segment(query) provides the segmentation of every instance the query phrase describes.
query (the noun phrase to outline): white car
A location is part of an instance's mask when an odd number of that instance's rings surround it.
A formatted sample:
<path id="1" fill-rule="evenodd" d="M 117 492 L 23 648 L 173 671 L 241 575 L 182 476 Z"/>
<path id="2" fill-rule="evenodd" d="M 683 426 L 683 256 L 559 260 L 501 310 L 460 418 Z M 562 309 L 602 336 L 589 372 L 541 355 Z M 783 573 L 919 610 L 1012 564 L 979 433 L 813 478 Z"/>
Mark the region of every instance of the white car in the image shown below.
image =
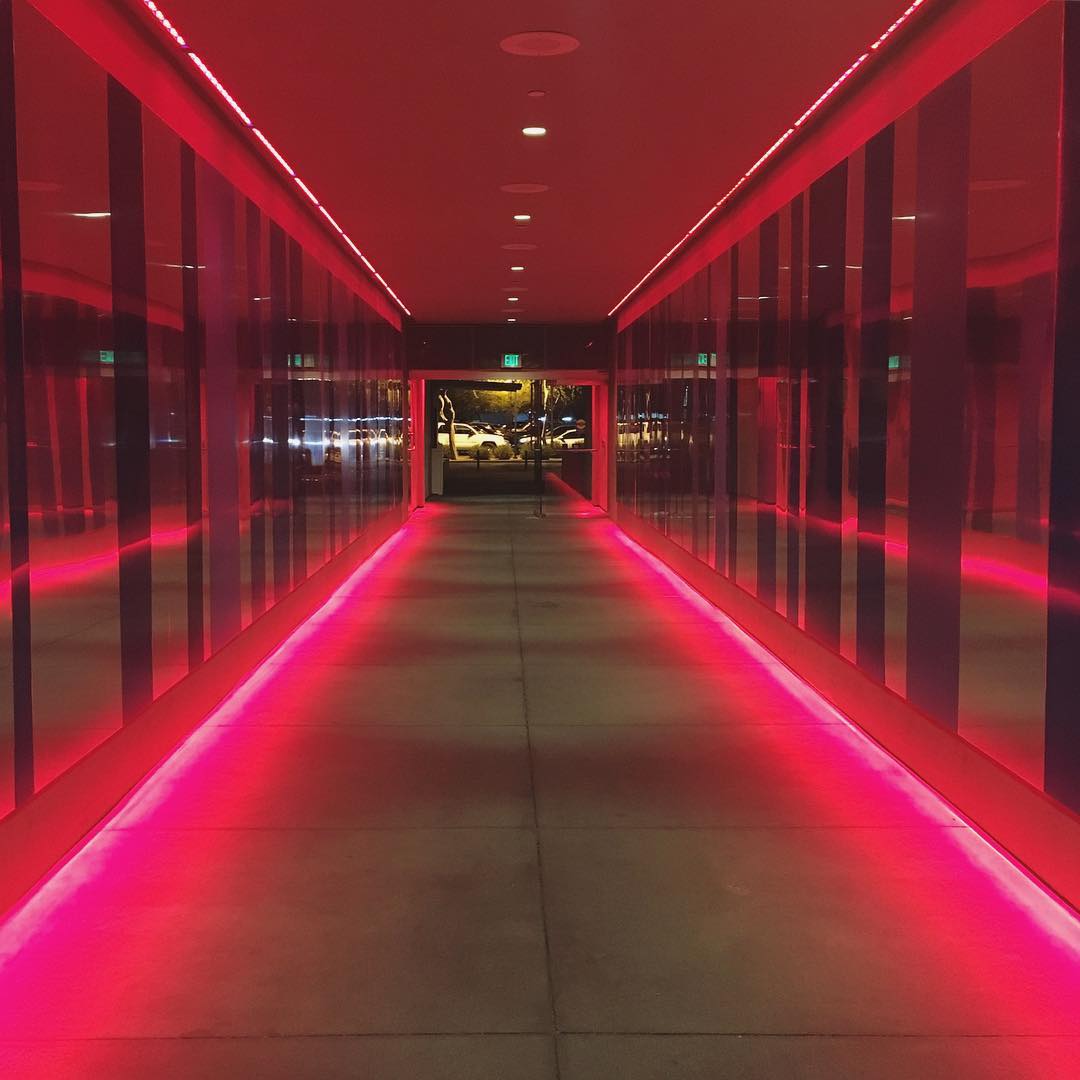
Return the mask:
<path id="1" fill-rule="evenodd" d="M 470 450 L 482 447 L 493 449 L 499 446 L 510 446 L 508 441 L 502 434 L 480 431 L 471 425 L 462 423 L 454 423 L 454 430 L 455 446 L 457 450 Z M 450 443 L 449 425 L 444 423 L 439 425 L 438 432 L 438 442 L 440 446 L 449 447 Z"/>
<path id="2" fill-rule="evenodd" d="M 583 448 L 586 441 L 586 433 L 582 430 L 578 430 L 576 426 L 565 429 L 554 434 L 553 439 L 557 444 L 570 448 Z"/>
<path id="3" fill-rule="evenodd" d="M 569 449 L 583 449 L 586 439 L 585 433 L 574 427 L 559 426 L 545 432 L 544 443 L 554 449 L 564 448 Z M 533 443 L 532 435 L 523 435 L 518 444 L 527 446 Z"/>

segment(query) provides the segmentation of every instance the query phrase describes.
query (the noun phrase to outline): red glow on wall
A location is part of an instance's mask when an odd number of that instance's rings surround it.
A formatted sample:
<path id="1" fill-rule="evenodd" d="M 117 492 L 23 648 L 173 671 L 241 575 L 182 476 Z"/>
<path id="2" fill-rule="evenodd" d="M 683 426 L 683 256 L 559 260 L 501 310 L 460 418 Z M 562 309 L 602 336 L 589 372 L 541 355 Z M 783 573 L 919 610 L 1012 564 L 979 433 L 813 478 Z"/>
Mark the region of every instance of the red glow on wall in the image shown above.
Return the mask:
<path id="1" fill-rule="evenodd" d="M 1045 606 L 1048 593 L 1048 580 L 1045 562 L 1045 551 L 1041 551 L 1040 568 L 1026 567 L 987 552 L 981 553 L 964 552 L 960 557 L 961 578 L 1010 590 Z M 842 522 L 829 521 L 809 514 L 798 515 L 777 508 L 777 519 L 786 523 L 803 524 L 811 530 L 854 538 L 884 546 L 886 558 L 894 564 L 908 560 L 910 551 L 907 541 L 859 529 L 856 517 L 848 517 Z M 1057 602 L 1080 610 L 1080 595 L 1057 588 L 1054 593 Z M 981 535 L 978 540 L 985 544 L 994 538 Z"/>
<path id="2" fill-rule="evenodd" d="M 91 536 L 95 540 L 105 539 L 105 543 L 96 543 L 93 548 L 80 550 L 78 557 L 65 556 L 59 547 L 60 554 L 51 560 L 34 560 L 30 570 L 31 589 L 35 592 L 67 589 L 92 576 L 117 570 L 120 551 L 135 551 L 149 544 L 153 550 L 170 547 L 179 547 L 186 543 L 190 535 L 201 525 L 153 531 L 148 539 L 118 548 L 115 543 L 115 532 L 109 537 Z M 0 602 L 6 602 L 10 594 L 10 581 L 0 581 Z M 89 518 L 94 512 L 87 509 L 83 514 Z"/>
<path id="3" fill-rule="evenodd" d="M 253 134 L 261 144 L 346 242 L 350 248 L 361 260 L 363 264 L 406 315 L 412 315 L 410 310 L 352 241 L 348 239 L 312 191 L 296 173 L 261 130 L 256 127 L 250 117 L 212 71 L 181 35 L 159 6 L 151 0 L 142 0 L 144 6 L 154 17 L 158 24 L 185 53 L 207 82 L 237 117 Z"/>

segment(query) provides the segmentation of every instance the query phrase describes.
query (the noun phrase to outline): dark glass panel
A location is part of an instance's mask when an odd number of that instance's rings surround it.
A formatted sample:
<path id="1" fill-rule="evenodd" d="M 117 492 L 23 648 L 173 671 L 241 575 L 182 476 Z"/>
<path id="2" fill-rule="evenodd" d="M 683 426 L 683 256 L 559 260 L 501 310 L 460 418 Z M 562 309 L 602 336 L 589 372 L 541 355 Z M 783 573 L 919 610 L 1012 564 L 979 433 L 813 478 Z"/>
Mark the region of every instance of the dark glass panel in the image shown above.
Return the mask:
<path id="1" fill-rule="evenodd" d="M 181 222 L 181 165 L 180 142 L 176 135 L 151 113 L 143 112 L 143 153 L 146 249 L 147 323 L 150 424 L 151 558 L 153 589 L 153 685 L 155 698 L 188 673 L 187 486 L 187 445 L 183 284 L 185 269 Z"/>
<path id="2" fill-rule="evenodd" d="M 36 784 L 38 789 L 116 730 L 122 720 L 114 387 L 115 344 L 113 335 L 106 76 L 67 39 L 25 3 L 15 8 L 16 99 L 26 372 L 25 392 L 30 522 L 32 679 Z"/>
<path id="3" fill-rule="evenodd" d="M 965 391 L 965 442 L 966 502 L 961 561 L 962 573 L 959 732 L 1032 783 L 1042 785 L 1043 772 L 1047 533 L 1044 522 L 1049 485 L 1050 328 L 1056 220 L 1057 136 L 1060 113 L 1058 61 L 1061 48 L 1061 10 L 1050 4 L 973 63 L 967 269 L 968 346 Z"/>
<path id="4" fill-rule="evenodd" d="M 758 353 L 760 329 L 760 229 L 756 229 L 737 245 L 738 274 L 733 286 L 737 289 L 733 304 L 732 333 L 732 379 L 729 403 L 732 422 L 731 443 L 734 454 L 733 488 L 737 521 L 736 533 L 734 577 L 737 583 L 752 594 L 757 590 L 757 537 L 759 464 L 758 427 Z"/>

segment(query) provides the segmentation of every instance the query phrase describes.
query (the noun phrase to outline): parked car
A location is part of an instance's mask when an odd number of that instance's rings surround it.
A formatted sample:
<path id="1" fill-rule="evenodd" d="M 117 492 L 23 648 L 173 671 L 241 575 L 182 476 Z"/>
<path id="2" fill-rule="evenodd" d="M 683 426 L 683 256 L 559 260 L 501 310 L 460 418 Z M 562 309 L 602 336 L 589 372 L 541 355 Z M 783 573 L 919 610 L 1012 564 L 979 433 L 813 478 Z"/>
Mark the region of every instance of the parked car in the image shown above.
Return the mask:
<path id="1" fill-rule="evenodd" d="M 470 450 L 482 447 L 493 449 L 499 446 L 506 446 L 510 445 L 505 437 L 497 433 L 484 432 L 469 424 L 455 422 L 454 427 L 455 446 L 459 450 Z M 439 425 L 437 438 L 440 446 L 449 447 L 450 443 L 449 424 L 444 423 Z"/>
<path id="2" fill-rule="evenodd" d="M 586 442 L 586 432 L 578 429 L 574 426 L 553 434 L 553 441 L 566 447 L 576 449 L 584 447 Z"/>
<path id="3" fill-rule="evenodd" d="M 577 430 L 576 426 L 557 425 L 545 431 L 543 437 L 544 444 L 554 449 L 564 448 L 569 449 L 582 448 L 586 440 L 585 432 Z M 530 446 L 534 442 L 531 434 L 522 435 L 518 443 L 523 446 Z"/>

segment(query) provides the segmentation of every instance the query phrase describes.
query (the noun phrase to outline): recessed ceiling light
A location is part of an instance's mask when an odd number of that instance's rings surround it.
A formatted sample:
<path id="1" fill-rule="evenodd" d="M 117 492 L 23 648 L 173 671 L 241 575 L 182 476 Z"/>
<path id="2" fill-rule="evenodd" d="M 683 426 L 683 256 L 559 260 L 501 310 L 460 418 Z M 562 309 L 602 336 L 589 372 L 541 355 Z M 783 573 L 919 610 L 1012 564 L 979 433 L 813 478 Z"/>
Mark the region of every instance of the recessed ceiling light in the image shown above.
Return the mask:
<path id="1" fill-rule="evenodd" d="M 543 98 L 547 95 L 546 91 L 538 89 L 527 91 L 527 96 L 531 98 L 538 99 Z"/>
<path id="2" fill-rule="evenodd" d="M 549 185 L 540 183 L 530 182 L 522 183 L 510 183 L 501 185 L 500 190 L 507 193 L 514 194 L 538 194 L 549 190 Z"/>
<path id="3" fill-rule="evenodd" d="M 546 128 L 542 126 L 526 126 L 522 128 L 522 134 L 531 138 L 537 138 L 546 136 L 547 132 Z"/>
<path id="4" fill-rule="evenodd" d="M 526 213 L 513 214 L 513 219 L 515 222 L 523 224 L 531 221 L 531 215 Z"/>
<path id="5" fill-rule="evenodd" d="M 520 298 L 516 296 L 508 296 L 506 298 L 507 302 L 512 303 L 516 303 L 520 301 Z"/>
<path id="6" fill-rule="evenodd" d="M 512 265 L 509 269 L 513 272 L 522 272 L 525 270 L 525 266 L 521 265 Z"/>
<path id="7" fill-rule="evenodd" d="M 507 323 L 514 323 L 518 320 L 517 319 L 513 317 L 508 317 L 506 320 Z"/>
<path id="8" fill-rule="evenodd" d="M 502 50 L 513 55 L 543 57 L 567 54 L 576 50 L 580 45 L 580 40 L 567 33 L 552 31 L 528 31 L 514 34 L 502 39 L 499 44 Z"/>

